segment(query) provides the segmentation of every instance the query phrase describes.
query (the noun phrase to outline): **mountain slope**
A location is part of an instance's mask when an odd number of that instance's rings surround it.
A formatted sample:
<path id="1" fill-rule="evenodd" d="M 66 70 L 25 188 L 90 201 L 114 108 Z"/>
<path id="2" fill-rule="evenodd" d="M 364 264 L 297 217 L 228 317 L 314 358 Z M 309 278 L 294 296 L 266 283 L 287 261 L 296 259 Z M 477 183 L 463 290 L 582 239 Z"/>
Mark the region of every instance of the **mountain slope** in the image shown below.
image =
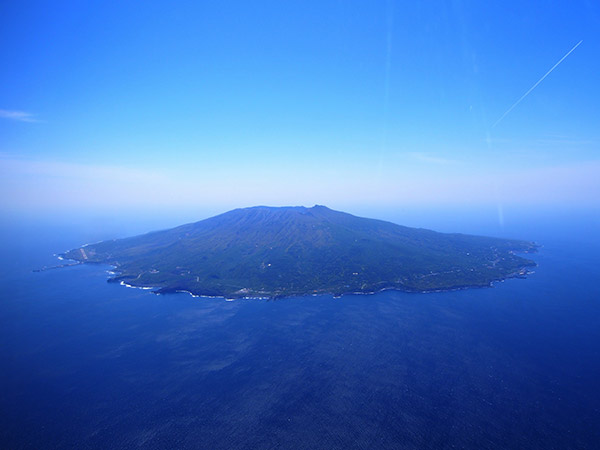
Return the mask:
<path id="1" fill-rule="evenodd" d="M 231 297 L 256 296 L 275 297 L 319 293 L 373 292 L 383 289 L 399 289 L 409 291 L 425 291 L 489 285 L 493 281 L 524 273 L 524 267 L 536 264 L 511 252 L 533 252 L 537 246 L 530 242 L 456 234 L 445 234 L 423 229 L 409 228 L 383 221 L 357 217 L 321 206 L 308 207 L 258 207 L 238 209 L 198 222 L 134 237 L 97 243 L 67 252 L 64 257 L 83 262 L 109 263 L 116 266 L 120 274 L 111 281 L 121 281 L 134 286 L 152 286 L 164 291 L 186 290 L 195 294 Z"/>

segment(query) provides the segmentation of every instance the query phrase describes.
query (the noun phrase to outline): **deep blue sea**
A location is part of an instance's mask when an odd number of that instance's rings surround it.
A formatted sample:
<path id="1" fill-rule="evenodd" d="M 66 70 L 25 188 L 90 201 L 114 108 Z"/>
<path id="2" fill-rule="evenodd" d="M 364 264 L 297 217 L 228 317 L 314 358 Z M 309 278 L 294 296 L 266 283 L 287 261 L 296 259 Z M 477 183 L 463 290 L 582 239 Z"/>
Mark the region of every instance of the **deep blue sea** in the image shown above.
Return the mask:
<path id="1" fill-rule="evenodd" d="M 600 449 L 600 239 L 595 226 L 572 226 L 567 221 L 523 221 L 504 231 L 480 226 L 465 231 L 535 240 L 544 245 L 534 258 L 539 265 L 528 279 L 511 279 L 492 288 L 428 294 L 388 292 L 367 296 L 351 295 L 336 299 L 329 296 L 294 298 L 274 301 L 205 299 L 182 294 L 160 295 L 107 283 L 106 266 L 82 266 L 39 272 L 31 270 L 56 263 L 53 254 L 98 238 L 111 238 L 109 230 L 86 231 L 78 227 L 15 222 L 2 228 L 2 292 L 0 296 L 0 448 L 8 449 L 92 448 L 321 449 L 463 448 L 476 449 Z"/>

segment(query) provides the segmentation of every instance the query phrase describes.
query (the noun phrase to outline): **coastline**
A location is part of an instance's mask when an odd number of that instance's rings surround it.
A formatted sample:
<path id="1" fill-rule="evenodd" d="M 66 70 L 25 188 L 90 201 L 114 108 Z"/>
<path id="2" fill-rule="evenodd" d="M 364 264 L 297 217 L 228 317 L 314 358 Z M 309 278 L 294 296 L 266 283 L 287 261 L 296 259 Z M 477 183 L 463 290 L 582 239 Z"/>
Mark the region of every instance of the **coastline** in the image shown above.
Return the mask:
<path id="1" fill-rule="evenodd" d="M 529 266 L 523 266 L 516 271 L 502 278 L 492 280 L 486 285 L 468 285 L 468 284 L 446 288 L 436 289 L 428 289 L 424 290 L 403 288 L 396 286 L 389 286 L 373 291 L 351 291 L 339 293 L 333 292 L 300 292 L 281 295 L 273 295 L 269 296 L 259 295 L 236 296 L 214 295 L 192 291 L 187 289 L 169 288 L 159 286 L 143 285 L 135 285 L 120 278 L 118 270 L 118 265 L 107 263 L 66 259 L 62 255 L 55 255 L 61 261 L 73 261 L 73 263 L 67 263 L 60 265 L 34 270 L 36 272 L 47 270 L 80 265 L 91 264 L 97 265 L 106 264 L 112 268 L 105 273 L 114 276 L 105 280 L 110 283 L 117 283 L 122 286 L 133 289 L 137 289 L 149 291 L 153 294 L 158 295 L 185 293 L 195 298 L 209 298 L 214 299 L 219 298 L 226 301 L 243 300 L 278 300 L 296 297 L 323 296 L 332 296 L 335 300 L 347 295 L 374 295 L 386 291 L 395 291 L 414 294 L 424 294 L 450 292 L 480 288 L 493 288 L 495 283 L 503 282 L 509 279 L 525 279 L 529 275 L 535 273 L 527 267 L 537 267 L 537 262 Z M 542 246 L 537 246 L 535 252 Z"/>

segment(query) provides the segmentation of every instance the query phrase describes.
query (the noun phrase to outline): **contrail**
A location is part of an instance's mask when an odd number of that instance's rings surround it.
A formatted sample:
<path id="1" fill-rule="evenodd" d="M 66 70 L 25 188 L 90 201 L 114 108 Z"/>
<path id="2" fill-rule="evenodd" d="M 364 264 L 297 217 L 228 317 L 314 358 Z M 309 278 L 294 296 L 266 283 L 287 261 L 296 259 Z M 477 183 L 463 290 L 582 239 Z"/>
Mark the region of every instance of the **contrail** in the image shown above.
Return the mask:
<path id="1" fill-rule="evenodd" d="M 504 119 L 504 117 L 510 113 L 518 104 L 538 86 L 555 68 L 575 50 L 584 40 L 581 40 L 568 52 L 549 70 L 524 94 L 494 123 L 492 127 L 493 128 Z"/>

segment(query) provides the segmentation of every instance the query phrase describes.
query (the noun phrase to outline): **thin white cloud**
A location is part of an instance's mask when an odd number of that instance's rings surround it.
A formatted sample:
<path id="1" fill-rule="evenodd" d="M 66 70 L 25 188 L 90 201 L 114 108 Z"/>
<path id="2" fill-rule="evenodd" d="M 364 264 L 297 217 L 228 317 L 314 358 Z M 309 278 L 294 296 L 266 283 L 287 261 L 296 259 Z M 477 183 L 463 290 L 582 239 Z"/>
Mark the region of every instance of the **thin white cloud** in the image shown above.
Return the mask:
<path id="1" fill-rule="evenodd" d="M 150 183 L 157 180 L 164 181 L 161 173 L 142 169 L 120 166 L 85 164 L 38 159 L 19 158 L 0 152 L 0 174 L 7 176 L 25 176 L 55 178 L 83 181 L 104 181 L 108 183 L 134 183 L 143 182 Z"/>
<path id="2" fill-rule="evenodd" d="M 596 143 L 592 140 L 588 139 L 580 139 L 558 138 L 548 138 L 544 139 L 539 139 L 535 142 L 541 145 L 560 145 L 579 146 L 590 145 Z"/>
<path id="3" fill-rule="evenodd" d="M 417 152 L 413 152 L 408 154 L 414 159 L 420 162 L 432 164 L 442 165 L 453 164 L 457 162 L 456 160 L 449 159 L 430 155 L 425 153 Z"/>
<path id="4" fill-rule="evenodd" d="M 28 112 L 13 110 L 6 110 L 0 109 L 0 118 L 17 121 L 30 123 L 41 122 L 35 118 L 34 114 Z"/>
<path id="5" fill-rule="evenodd" d="M 541 146 L 551 146 L 560 145 L 579 146 L 594 145 L 597 141 L 590 139 L 581 139 L 569 138 L 568 136 L 556 135 L 547 135 L 549 136 L 532 139 L 523 139 L 501 138 L 487 138 L 482 140 L 488 144 L 510 144 L 515 145 L 519 144 L 523 146 L 530 146 L 534 145 Z"/>

